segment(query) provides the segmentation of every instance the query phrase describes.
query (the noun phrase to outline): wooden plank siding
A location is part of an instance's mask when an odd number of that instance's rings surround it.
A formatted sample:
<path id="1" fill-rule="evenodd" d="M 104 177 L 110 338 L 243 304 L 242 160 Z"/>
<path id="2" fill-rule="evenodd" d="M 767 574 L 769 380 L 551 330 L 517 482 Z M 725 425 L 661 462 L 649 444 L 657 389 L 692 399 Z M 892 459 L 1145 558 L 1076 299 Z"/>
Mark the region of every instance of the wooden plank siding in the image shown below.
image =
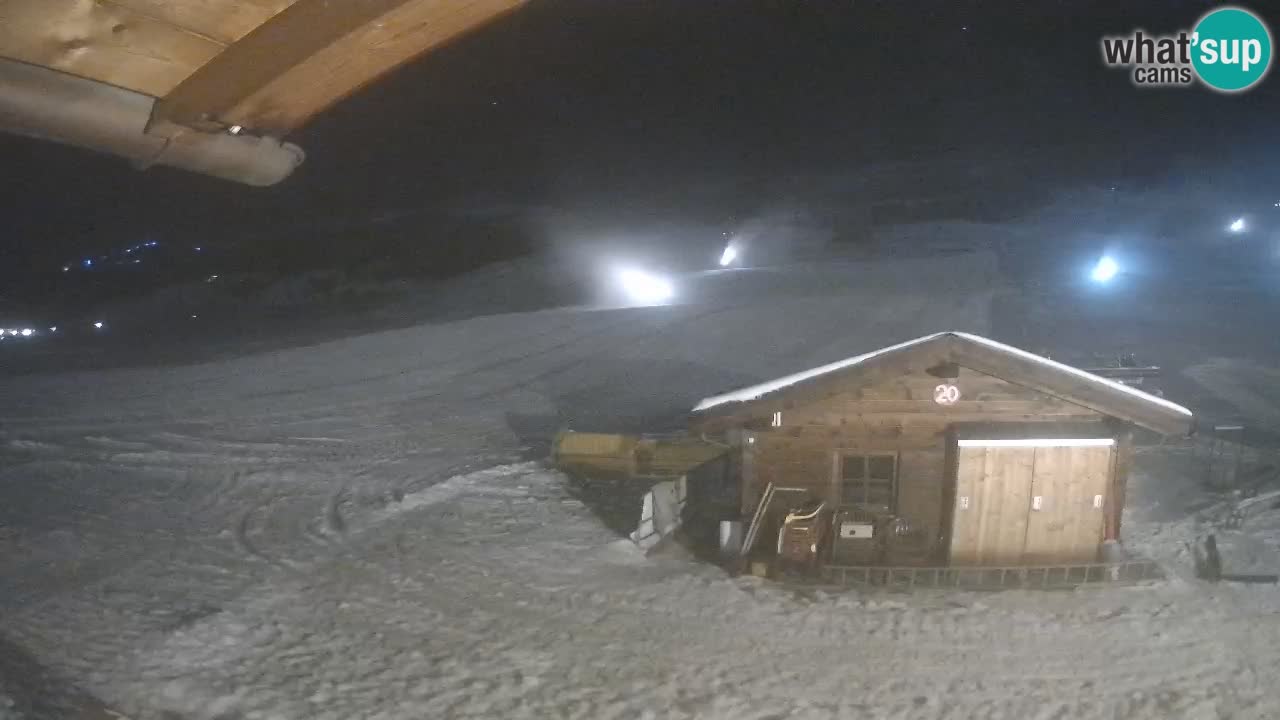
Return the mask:
<path id="1" fill-rule="evenodd" d="M 978 448 L 960 448 L 957 494 L 961 498 L 969 498 L 968 507 L 957 506 L 950 555 L 952 565 L 1009 565 L 1021 562 L 1028 525 L 1028 511 L 1031 499 L 1032 454 L 1021 448 Z"/>
<path id="2" fill-rule="evenodd" d="M 1129 428 L 1119 434 L 1111 472 L 1110 484 L 1106 498 L 1105 529 L 1105 539 L 1118 540 L 1120 536 L 1123 509 L 1126 501 L 1128 480 L 1133 454 L 1133 430 Z"/>
<path id="3" fill-rule="evenodd" d="M 967 368 L 961 368 L 956 379 L 942 380 L 922 372 L 906 373 L 874 385 L 835 383 L 829 396 L 816 402 L 799 405 L 781 398 L 776 409 L 782 412 L 783 427 L 809 424 L 831 426 L 865 423 L 874 425 L 888 422 L 923 420 L 932 426 L 961 422 L 982 422 L 997 417 L 1001 420 L 1092 420 L 1102 417 L 1097 411 Z M 954 384 L 961 390 L 961 399 L 953 405 L 943 406 L 933 401 L 934 388 L 945 381 Z"/>
<path id="4" fill-rule="evenodd" d="M 1190 411 L 1003 345 L 961 333 L 942 333 L 831 365 L 705 399 L 694 411 L 690 425 L 697 434 L 743 431 L 755 439 L 743 452 L 742 511 L 749 516 L 766 485 L 807 488 L 816 496 L 843 505 L 841 456 L 892 455 L 896 461 L 894 516 L 909 523 L 906 537 L 923 533 L 936 544 L 935 560 L 961 565 L 1042 564 L 1095 561 L 1102 540 L 1118 538 L 1131 451 L 1131 431 L 1135 425 L 1166 433 L 1185 433 L 1191 426 Z M 935 402 L 935 391 L 943 384 L 955 385 L 961 395 L 952 404 Z M 1064 442 L 1105 438 L 1115 444 Z"/>
<path id="5" fill-rule="evenodd" d="M 1071 398 L 1080 405 L 1101 411 L 1105 409 L 1107 415 L 1168 434 L 1187 434 L 1191 428 L 1191 418 L 1168 410 L 1138 395 L 1123 392 L 1071 375 L 1027 357 L 989 352 L 970 343 L 956 342 L 953 346 L 953 359 L 964 366 L 1002 377 L 1015 378 L 1020 385 L 1033 390 Z"/>
<path id="6" fill-rule="evenodd" d="M 332 2 L 328 0 L 297 0 L 192 74 L 157 103 L 153 125 L 162 130 L 173 124 L 204 129 L 241 125 L 269 135 L 282 136 L 302 125 L 306 120 L 380 76 L 431 49 L 444 44 L 521 5 L 526 0 L 363 0 L 359 2 Z"/>
<path id="7" fill-rule="evenodd" d="M 1164 434 L 1180 435 L 1190 432 L 1194 423 L 1190 411 L 1177 405 L 1059 363 L 979 337 L 958 333 L 937 333 L 876 352 L 801 372 L 787 378 L 762 383 L 704 399 L 695 409 L 690 424 L 696 432 L 714 433 L 737 427 L 758 427 L 776 411 L 818 405 L 839 394 L 863 388 L 881 388 L 888 382 L 905 377 L 915 378 L 919 391 L 909 399 L 927 403 L 938 380 L 926 370 L 958 370 L 963 400 L 952 408 L 933 408 L 939 412 L 959 413 L 963 407 L 976 412 L 1001 413 L 1000 421 L 1015 419 L 1015 413 L 1035 421 L 1066 407 L 1065 419 L 1073 416 L 1081 407 L 1095 415 L 1110 417 Z M 984 374 L 1027 392 L 1009 397 L 987 394 L 970 382 Z M 995 403 L 1036 398 L 1022 414 L 1013 406 L 973 404 L 974 399 Z M 896 395 L 879 398 L 869 395 L 861 400 L 892 400 Z M 881 406 L 882 411 L 891 412 L 894 406 Z M 949 373 L 937 372 L 940 377 L 952 377 Z"/>
<path id="8" fill-rule="evenodd" d="M 158 98 L 158 103 L 146 132 L 178 138 L 191 129 L 219 133 L 237 125 L 276 138 L 296 129 L 314 115 L 417 56 L 441 46 L 518 7 L 526 0 L 0 0 L 0 56 L 52 69 Z"/>
<path id="9" fill-rule="evenodd" d="M 930 538 L 939 538 L 943 531 L 944 495 L 947 484 L 947 470 L 945 462 L 945 447 L 939 443 L 927 449 L 904 449 L 899 454 L 898 487 L 898 515 L 910 522 L 913 528 L 922 529 Z"/>
<path id="10" fill-rule="evenodd" d="M 203 36 L 228 45 L 235 42 L 292 4 L 296 0 L 96 0 L 98 5 L 123 9 Z"/>
<path id="11" fill-rule="evenodd" d="M 752 481 L 743 491 L 743 513 L 748 516 L 753 511 L 767 485 L 771 482 L 778 486 L 808 488 L 818 497 L 829 499 L 831 486 L 831 457 L 825 441 L 819 438 L 790 438 L 774 433 L 760 433 L 757 438 L 750 460 Z"/>
<path id="12" fill-rule="evenodd" d="M 78 0 L 0 0 L 0 55 L 156 96 L 167 93 L 200 67 L 223 51 L 225 43 L 196 31 L 171 24 L 146 13 L 116 4 Z"/>
<path id="13" fill-rule="evenodd" d="M 955 504 L 951 545 L 951 563 L 957 565 L 1045 564 L 1095 561 L 1104 532 L 1104 508 L 1094 506 L 1095 495 L 1107 496 L 1112 464 L 1112 447 L 960 447 L 956 494 L 961 501 Z M 1035 508 L 1035 499 L 1040 498 L 1040 509 Z"/>
<path id="14" fill-rule="evenodd" d="M 805 403 L 779 399 L 773 410 L 781 413 L 781 427 L 758 428 L 743 460 L 751 472 L 743 477 L 743 514 L 752 512 L 766 484 L 809 488 L 815 496 L 839 504 L 840 456 L 891 453 L 897 458 L 897 514 L 932 537 L 942 538 L 948 529 L 955 495 L 947 467 L 948 433 L 957 423 L 990 422 L 1097 424 L 1101 436 L 1109 433 L 1099 412 L 963 367 L 957 378 L 943 381 L 921 370 L 884 377 L 876 384 L 836 381 L 824 394 Z M 1020 556 L 1027 529 L 1027 504 L 1032 485 L 1029 471 L 1021 484 L 1010 479 L 1006 488 L 1000 477 L 1016 470 L 1001 463 L 1030 464 L 1015 453 L 994 454 L 992 501 L 1021 511 L 1021 518 L 1007 526 L 997 517 L 987 526 L 960 530 L 980 533 L 971 542 L 997 550 L 976 550 L 983 559 L 1012 560 L 1012 553 L 997 549 L 1016 536 Z M 961 388 L 962 398 L 952 406 L 941 406 L 933 401 L 934 387 L 948 381 Z"/>
<path id="15" fill-rule="evenodd" d="M 1022 563 L 1094 562 L 1104 534 L 1104 506 L 1094 506 L 1095 495 L 1105 501 L 1109 493 L 1113 447 L 1043 447 L 1030 449 L 1032 456 L 1031 497 L 1043 497 L 1041 509 L 1030 511 Z"/>

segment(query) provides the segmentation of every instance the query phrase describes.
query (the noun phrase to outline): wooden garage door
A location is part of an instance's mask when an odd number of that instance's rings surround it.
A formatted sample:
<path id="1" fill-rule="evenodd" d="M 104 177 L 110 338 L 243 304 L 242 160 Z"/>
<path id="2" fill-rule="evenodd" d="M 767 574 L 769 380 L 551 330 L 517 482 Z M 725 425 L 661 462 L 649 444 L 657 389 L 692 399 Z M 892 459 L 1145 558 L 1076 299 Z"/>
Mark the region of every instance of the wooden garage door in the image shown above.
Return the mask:
<path id="1" fill-rule="evenodd" d="M 1086 562 L 1094 560 L 1103 535 L 1103 510 L 1114 446 L 1110 439 L 1088 440 L 1038 441 L 1034 446 L 1028 441 L 998 441 L 962 440 L 958 452 L 957 487 L 952 529 L 951 562 L 955 565 L 1005 565 Z"/>
<path id="2" fill-rule="evenodd" d="M 1091 562 L 1096 559 L 1098 548 L 1104 534 L 1104 511 L 1113 446 L 1036 447 L 1033 463 L 1032 510 L 1029 515 L 1024 562 L 1038 564 L 1061 562 Z M 1035 509 L 1036 497 L 1041 497 L 1039 510 Z"/>

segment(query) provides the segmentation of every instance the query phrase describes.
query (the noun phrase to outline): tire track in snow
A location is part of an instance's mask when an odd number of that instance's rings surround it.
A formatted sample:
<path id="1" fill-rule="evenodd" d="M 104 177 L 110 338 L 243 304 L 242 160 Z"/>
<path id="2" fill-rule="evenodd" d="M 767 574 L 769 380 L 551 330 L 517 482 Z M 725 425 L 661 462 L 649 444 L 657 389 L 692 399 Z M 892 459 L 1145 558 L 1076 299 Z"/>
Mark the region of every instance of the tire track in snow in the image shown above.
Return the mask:
<path id="1" fill-rule="evenodd" d="M 341 512 L 341 503 L 348 493 L 347 488 L 343 487 L 337 490 L 331 497 L 326 507 L 325 514 L 325 525 L 328 531 L 337 536 L 345 536 L 346 532 L 346 523 L 343 518 Z"/>
<path id="2" fill-rule="evenodd" d="M 261 690 L 246 709 L 286 717 L 305 716 L 284 685 L 261 685 L 285 652 L 307 671 L 309 687 L 347 688 L 325 694 L 325 711 L 342 718 L 379 708 L 390 716 L 416 716 L 412 708 L 487 717 L 576 713 L 584 717 L 631 716 L 656 703 L 668 717 L 737 718 L 795 714 L 803 703 L 822 714 L 940 720 L 946 718 L 1165 717 L 1267 717 L 1277 698 L 1240 671 L 1253 662 L 1228 640 L 1262 616 L 1236 616 L 1198 594 L 1169 585 L 1069 593 L 923 593 L 911 596 L 841 594 L 807 600 L 751 579 L 731 580 L 672 558 L 629 559 L 621 565 L 609 555 L 608 536 L 577 504 L 558 502 L 554 476 L 527 465 L 461 475 L 406 497 L 404 506 L 376 511 L 353 524 L 352 558 L 334 559 L 349 575 L 308 571 L 305 590 L 280 588 L 252 603 L 255 615 L 212 618 L 191 635 L 147 658 L 146 667 L 179 668 L 187 651 L 207 647 L 192 670 L 204 688 L 257 686 Z M 349 609 L 340 613 L 295 602 L 302 595 L 330 597 Z M 479 544 L 476 531 L 505 523 L 528 527 L 521 535 L 490 534 Z M 212 641 L 230 631 L 246 638 L 231 654 L 220 654 Z M 373 552 L 390 532 L 398 536 L 396 558 Z M 268 617 L 279 630 L 252 641 L 253 626 Z M 1205 624 L 1224 630 L 1223 641 L 1206 643 Z M 358 678 L 350 674 L 346 657 L 363 660 Z M 320 637 L 310 631 L 313 622 L 336 629 Z M 417 661 L 406 653 L 414 647 L 427 650 Z"/>

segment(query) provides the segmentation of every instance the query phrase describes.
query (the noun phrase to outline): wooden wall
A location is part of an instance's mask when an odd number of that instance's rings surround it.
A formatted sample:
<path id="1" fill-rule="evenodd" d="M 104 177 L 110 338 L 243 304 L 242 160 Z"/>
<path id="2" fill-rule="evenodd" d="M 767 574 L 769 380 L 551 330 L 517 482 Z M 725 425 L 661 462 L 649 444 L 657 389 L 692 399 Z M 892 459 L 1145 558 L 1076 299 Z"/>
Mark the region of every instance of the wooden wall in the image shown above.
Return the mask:
<path id="1" fill-rule="evenodd" d="M 856 377 L 834 382 L 823 396 L 805 404 L 781 399 L 775 410 L 783 412 L 783 428 L 811 425 L 822 427 L 878 427 L 932 430 L 955 422 L 1062 421 L 1096 420 L 1101 417 L 1096 411 L 966 368 L 959 368 L 959 377 L 952 379 L 940 379 L 921 371 L 909 372 L 891 380 L 867 386 L 860 385 Z M 934 389 L 941 383 L 954 384 L 961 390 L 961 399 L 953 405 L 943 406 L 933 402 Z"/>
<path id="2" fill-rule="evenodd" d="M 753 426 L 755 443 L 744 445 L 742 511 L 750 517 L 766 484 L 809 488 L 815 495 L 831 501 L 838 500 L 838 455 L 892 453 L 898 456 L 898 514 L 934 537 L 944 533 L 950 521 L 949 499 L 953 497 L 948 478 L 947 460 L 948 430 L 956 423 L 988 422 L 1101 422 L 1104 418 L 1095 411 L 962 367 L 957 378 L 943 381 L 918 369 L 874 385 L 837 384 L 807 403 L 780 400 L 772 411 L 781 412 L 781 427 Z M 955 405 L 941 406 L 933 401 L 935 387 L 947 381 L 960 387 L 962 397 Z"/>
<path id="3" fill-rule="evenodd" d="M 945 514 L 944 499 L 946 487 L 945 447 L 942 443 L 946 439 L 941 437 L 938 444 L 926 450 L 905 450 L 900 453 L 898 475 L 898 497 L 899 515 L 910 521 L 913 528 L 922 528 L 931 537 L 936 537 L 941 533 Z"/>
<path id="4" fill-rule="evenodd" d="M 926 440 L 923 436 L 895 438 L 881 437 L 870 443 L 867 437 L 839 435 L 790 437 L 783 433 L 762 433 L 747 452 L 751 458 L 745 465 L 755 477 L 745 479 L 742 513 L 747 517 L 753 512 L 765 487 L 771 482 L 778 486 L 807 488 L 816 496 L 834 503 L 839 501 L 837 457 L 843 454 L 895 454 L 898 459 L 898 514 L 931 536 L 937 536 L 943 528 L 945 479 L 945 433 L 937 433 Z"/>

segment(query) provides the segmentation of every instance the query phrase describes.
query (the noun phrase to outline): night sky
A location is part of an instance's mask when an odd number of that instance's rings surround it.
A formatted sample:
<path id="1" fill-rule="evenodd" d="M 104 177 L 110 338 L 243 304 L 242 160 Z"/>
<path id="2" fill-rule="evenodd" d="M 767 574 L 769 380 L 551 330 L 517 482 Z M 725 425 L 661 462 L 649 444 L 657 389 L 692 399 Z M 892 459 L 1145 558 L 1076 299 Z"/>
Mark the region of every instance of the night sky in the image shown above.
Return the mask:
<path id="1" fill-rule="evenodd" d="M 536 0 L 520 11 L 406 67 L 330 110 L 290 138 L 305 148 L 309 159 L 292 178 L 271 189 L 255 189 L 166 169 L 138 172 L 116 158 L 10 137 L 0 138 L 4 185 L 0 207 L 4 231 L 0 274 L 10 294 L 49 288 L 29 279 L 74 257 L 154 237 L 181 243 L 251 242 L 286 271 L 299 254 L 300 238 L 341 228 L 352 244 L 377 230 L 376 218 L 397 211 L 421 212 L 421 252 L 447 270 L 459 249 L 429 240 L 433 212 L 479 200 L 534 205 L 574 205 L 631 196 L 643 198 L 705 180 L 742 184 L 743 206 L 751 205 L 751 178 L 839 173 L 884 160 L 919 159 L 946 152 L 1045 152 L 1047 158 L 1076 157 L 1078 167 L 1064 169 L 1047 160 L 1044 176 L 1085 173 L 1095 158 L 1122 158 L 1124 168 L 1167 154 L 1205 152 L 1207 157 L 1242 138 L 1271 143 L 1280 89 L 1274 76 L 1245 96 L 1222 97 L 1203 89 L 1138 90 L 1099 62 L 1098 37 L 1140 27 L 1157 33 L 1187 27 L 1213 2 L 881 2 L 845 1 Z"/>

